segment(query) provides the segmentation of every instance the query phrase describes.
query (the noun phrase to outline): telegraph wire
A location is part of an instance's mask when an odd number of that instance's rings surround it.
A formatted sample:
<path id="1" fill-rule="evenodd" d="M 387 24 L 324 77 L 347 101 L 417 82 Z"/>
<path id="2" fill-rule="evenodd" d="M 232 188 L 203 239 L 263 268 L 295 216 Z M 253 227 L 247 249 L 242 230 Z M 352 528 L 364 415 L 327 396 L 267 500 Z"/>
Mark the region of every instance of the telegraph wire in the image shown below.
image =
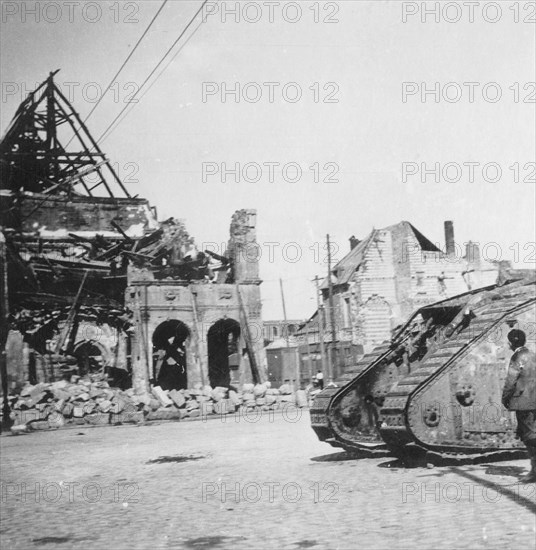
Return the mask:
<path id="1" fill-rule="evenodd" d="M 162 64 L 166 58 L 182 38 L 201 12 L 205 5 L 207 4 L 208 0 L 204 0 L 202 4 L 177 38 L 145 79 L 142 84 L 130 100 L 120 112 L 113 120 L 97 140 L 97 144 L 99 144 L 110 130 L 123 114 L 130 106 L 132 102 L 145 85 L 155 73 Z M 194 31 L 194 33 L 200 27 L 198 26 Z"/>
<path id="2" fill-rule="evenodd" d="M 126 106 L 131 108 L 125 111 L 121 119 L 117 122 L 116 126 L 110 130 L 106 136 L 102 138 L 102 141 L 106 140 L 126 117 L 130 114 L 131 110 L 141 101 L 159 79 L 169 66 L 181 52 L 195 34 L 203 22 L 202 20 L 191 34 L 178 49 L 174 55 L 155 78 L 135 103 L 131 102 Z M 188 173 L 198 173 L 195 171 L 191 171 Z"/>
<path id="3" fill-rule="evenodd" d="M 143 40 L 158 17 L 169 0 L 163 0 L 162 4 L 155 14 L 143 33 L 136 43 L 134 47 L 126 58 L 123 62 L 118 70 L 112 78 L 106 88 L 90 111 L 88 115 L 84 118 L 83 123 L 86 123 L 98 106 L 108 91 L 109 91 L 115 80 L 119 75 L 127 64 Z M 69 141 L 66 146 L 67 146 L 71 143 L 75 136 L 73 135 Z"/>
<path id="4" fill-rule="evenodd" d="M 133 49 L 122 64 L 119 69 L 113 77 L 105 90 L 84 120 L 84 124 L 87 121 L 97 107 L 104 96 L 109 90 L 132 56 L 135 52 L 142 41 L 158 17 L 165 6 L 169 0 L 163 0 L 163 1 L 160 7 L 141 36 L 138 40 Z"/>

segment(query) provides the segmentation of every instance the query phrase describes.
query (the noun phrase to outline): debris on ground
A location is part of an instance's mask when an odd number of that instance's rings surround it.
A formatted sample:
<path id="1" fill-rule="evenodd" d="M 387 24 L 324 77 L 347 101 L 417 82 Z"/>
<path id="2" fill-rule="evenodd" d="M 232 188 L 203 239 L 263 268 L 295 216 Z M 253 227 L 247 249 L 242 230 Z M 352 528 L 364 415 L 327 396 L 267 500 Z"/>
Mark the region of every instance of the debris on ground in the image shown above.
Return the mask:
<path id="1" fill-rule="evenodd" d="M 71 376 L 70 381 L 64 380 L 25 386 L 17 396 L 10 396 L 11 418 L 13 422 L 12 433 L 16 435 L 33 431 L 55 429 L 70 425 L 112 425 L 130 423 L 136 424 L 156 420 L 179 420 L 237 413 L 254 413 L 304 407 L 308 405 L 307 393 L 301 389 L 294 393 L 291 386 L 285 384 L 279 389 L 271 388 L 269 382 L 261 384 L 244 384 L 240 390 L 198 385 L 191 389 L 165 390 L 158 386 L 151 386 L 151 394 L 137 395 L 132 388 L 125 390 L 110 387 L 107 381 L 88 377 Z"/>

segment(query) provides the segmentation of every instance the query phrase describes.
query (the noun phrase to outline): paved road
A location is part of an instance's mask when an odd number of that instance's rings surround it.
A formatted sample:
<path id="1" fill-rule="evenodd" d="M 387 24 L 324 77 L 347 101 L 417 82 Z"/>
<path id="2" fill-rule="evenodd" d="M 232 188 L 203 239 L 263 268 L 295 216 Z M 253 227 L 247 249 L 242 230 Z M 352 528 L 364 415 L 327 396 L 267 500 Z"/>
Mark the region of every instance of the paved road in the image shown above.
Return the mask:
<path id="1" fill-rule="evenodd" d="M 59 548 L 66 549 L 186 548 L 247 549 L 255 548 L 324 549 L 371 548 L 534 548 L 536 543 L 535 485 L 517 485 L 517 476 L 525 471 L 528 460 L 474 466 L 403 469 L 393 458 L 348 460 L 346 455 L 316 440 L 305 411 L 300 419 L 281 417 L 242 418 L 201 422 L 163 423 L 158 425 L 81 428 L 19 436 L 2 436 L 2 501 L 1 542 L 3 549 Z"/>

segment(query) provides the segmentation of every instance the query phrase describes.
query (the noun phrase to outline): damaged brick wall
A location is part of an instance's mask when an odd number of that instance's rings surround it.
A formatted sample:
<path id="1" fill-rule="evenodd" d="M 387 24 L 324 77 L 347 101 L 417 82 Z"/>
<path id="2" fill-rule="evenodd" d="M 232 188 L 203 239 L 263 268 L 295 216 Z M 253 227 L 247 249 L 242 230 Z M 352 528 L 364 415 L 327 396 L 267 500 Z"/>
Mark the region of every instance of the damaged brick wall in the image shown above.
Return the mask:
<path id="1" fill-rule="evenodd" d="M 232 259 L 235 281 L 243 283 L 259 283 L 259 248 L 256 241 L 256 211 L 251 209 L 244 209 L 235 212 L 232 218 L 230 230 L 230 238 L 228 248 L 228 256 Z"/>
<path id="2" fill-rule="evenodd" d="M 126 381 L 129 377 L 130 357 L 128 351 L 128 334 L 117 326 L 113 326 L 107 323 L 98 323 L 87 319 L 80 321 L 68 336 L 72 343 L 68 345 L 69 351 L 66 355 L 63 349 L 58 353 L 57 348 L 62 332 L 66 327 L 65 320 L 61 321 L 47 334 L 39 346 L 33 341 L 31 332 L 22 333 L 17 330 L 11 330 L 8 335 L 6 346 L 9 391 L 18 391 L 28 382 L 52 383 L 59 380 L 68 379 L 75 374 L 100 374 L 104 378 L 116 378 Z"/>
<path id="3" fill-rule="evenodd" d="M 416 230 L 409 222 L 404 221 L 382 229 L 374 230 L 360 245 L 363 249 L 358 257 L 353 250 L 334 267 L 333 272 L 338 279 L 353 268 L 353 273 L 347 280 L 334 286 L 335 322 L 338 341 L 362 345 L 367 352 L 391 337 L 392 330 L 406 320 L 415 309 L 442 299 L 495 283 L 499 272 L 499 265 L 480 258 L 474 243 L 469 243 L 464 257 L 461 248 L 456 256 L 450 257 Z M 328 311 L 329 304 L 327 285 L 323 285 L 324 308 Z M 327 316 L 326 333 L 331 337 L 330 316 Z M 352 264 L 352 253 L 355 257 L 355 265 Z"/>
<path id="4" fill-rule="evenodd" d="M 267 379 L 263 368 L 265 361 L 262 335 L 255 328 L 261 326 L 261 305 L 258 272 L 258 257 L 247 253 L 247 247 L 256 249 L 256 236 L 255 232 L 256 214 L 255 210 L 240 210 L 234 214 L 231 222 L 229 248 L 226 255 L 231 261 L 233 280 L 227 283 L 219 283 L 206 279 L 199 281 L 172 280 L 168 278 L 157 281 L 143 271 L 129 270 L 129 284 L 125 297 L 126 306 L 132 311 L 136 329 L 133 335 L 133 384 L 137 391 L 147 391 L 156 373 L 155 366 L 157 359 L 154 343 L 155 333 L 166 323 L 174 322 L 187 336 L 181 343 L 181 349 L 185 354 L 187 386 L 191 387 L 195 384 L 208 384 L 211 378 L 210 337 L 221 326 L 235 327 L 238 334 L 236 361 L 238 368 L 230 370 L 230 383 L 241 384 L 253 381 L 250 359 L 244 351 L 249 346 L 259 371 L 260 381 Z"/>
<path id="5" fill-rule="evenodd" d="M 147 199 L 120 198 L 92 197 L 51 195 L 26 193 L 22 195 L 11 195 L 4 198 L 10 213 L 4 222 L 8 227 L 12 227 L 25 234 L 32 234 L 38 237 L 50 239 L 67 238 L 70 232 L 86 236 L 94 236 L 98 234 L 109 237 L 122 238 L 120 233 L 112 227 L 111 221 L 116 222 L 130 237 L 142 237 L 146 232 L 159 228 Z"/>
<path id="6" fill-rule="evenodd" d="M 228 252 L 198 251 L 182 222 L 173 218 L 160 222 L 146 199 L 132 197 L 83 123 L 77 129 L 78 114 L 55 85 L 53 72 L 48 78 L 22 102 L 0 143 L 1 176 L 0 191 L 3 201 L 2 237 L 6 238 L 1 266 L 7 274 L 6 326 L 13 330 L 10 351 L 11 386 L 25 378 L 31 382 L 53 382 L 57 375 L 66 377 L 71 366 L 87 372 L 92 364 L 123 370 L 133 355 L 135 386 L 141 391 L 148 391 L 156 355 L 160 374 L 175 360 L 180 364 L 186 355 L 190 383 L 230 384 L 229 367 L 232 358 L 233 381 L 247 379 L 249 372 L 257 383 L 263 380 L 262 338 L 251 339 L 250 320 L 260 327 L 260 285 L 256 240 L 256 211 L 239 209 L 232 218 Z M 84 321 L 92 325 L 98 335 L 80 336 Z M 65 150 L 62 135 L 74 130 L 71 149 Z M 2 345 L 7 337 L 7 329 L 2 332 Z M 95 189 L 106 195 L 98 197 Z M 118 190 L 124 198 L 115 197 Z"/>

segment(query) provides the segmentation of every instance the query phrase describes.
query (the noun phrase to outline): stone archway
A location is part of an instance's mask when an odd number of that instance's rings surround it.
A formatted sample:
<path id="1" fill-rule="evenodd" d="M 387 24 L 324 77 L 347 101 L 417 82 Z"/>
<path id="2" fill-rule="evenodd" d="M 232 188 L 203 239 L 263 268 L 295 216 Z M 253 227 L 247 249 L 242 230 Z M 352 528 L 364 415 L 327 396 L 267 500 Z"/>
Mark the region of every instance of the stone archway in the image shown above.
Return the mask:
<path id="1" fill-rule="evenodd" d="M 97 342 L 88 340 L 84 340 L 75 344 L 72 355 L 77 359 L 78 371 L 80 376 L 103 371 L 106 364 L 106 350 Z"/>
<path id="2" fill-rule="evenodd" d="M 232 355 L 239 355 L 238 345 L 240 334 L 240 324 L 234 319 L 225 318 L 217 321 L 209 328 L 207 335 L 208 359 L 208 373 L 210 385 L 213 387 L 219 386 L 224 387 L 229 387 L 231 379 L 229 357 Z"/>
<path id="3" fill-rule="evenodd" d="M 190 335 L 190 331 L 186 324 L 178 320 L 167 320 L 157 326 L 152 336 L 153 350 L 153 378 L 162 389 L 187 389 L 188 382 L 187 377 L 186 342 Z"/>

